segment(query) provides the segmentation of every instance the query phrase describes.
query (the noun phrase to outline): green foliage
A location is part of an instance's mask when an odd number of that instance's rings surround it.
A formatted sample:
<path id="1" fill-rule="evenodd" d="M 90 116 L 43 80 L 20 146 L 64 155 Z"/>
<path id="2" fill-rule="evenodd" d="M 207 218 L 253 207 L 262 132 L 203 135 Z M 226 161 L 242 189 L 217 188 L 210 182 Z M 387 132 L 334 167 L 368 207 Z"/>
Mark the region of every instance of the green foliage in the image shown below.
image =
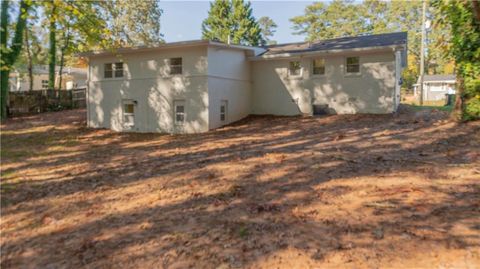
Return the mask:
<path id="1" fill-rule="evenodd" d="M 270 18 L 266 16 L 262 17 L 257 21 L 261 30 L 262 37 L 266 45 L 267 44 L 274 44 L 277 42 L 270 39 L 274 34 L 276 30 L 274 30 L 278 27 L 276 23 Z"/>
<path id="2" fill-rule="evenodd" d="M 438 24 L 444 26 L 448 26 L 451 33 L 449 41 L 450 45 L 446 57 L 450 56 L 455 59 L 457 74 L 457 101 L 454 116 L 459 120 L 469 120 L 480 119 L 480 18 L 476 18 L 480 12 L 479 7 L 473 1 L 461 0 L 456 1 L 440 0 L 436 0 L 433 4 L 440 10 L 443 15 L 439 20 Z"/>
<path id="3" fill-rule="evenodd" d="M 234 0 L 230 1 L 216 0 L 210 3 L 210 8 L 208 16 L 202 23 L 202 38 L 210 40 L 216 40 L 227 43 L 230 38 L 231 42 L 235 44 L 250 45 L 254 46 L 263 44 L 265 42 L 262 36 L 261 29 L 258 23 L 252 14 L 252 10 L 250 2 L 245 2 L 242 0 Z"/>
<path id="4" fill-rule="evenodd" d="M 28 12 L 32 4 L 31 0 L 24 0 L 20 1 L 17 20 L 16 21 L 14 35 L 9 45 L 8 42 L 8 32 L 9 18 L 8 14 L 10 3 L 10 1 L 5 0 L 1 3 L 0 26 L 0 62 L 1 66 L 0 71 L 0 115 L 1 119 L 5 119 L 7 115 L 7 106 L 9 75 L 12 67 L 21 51 L 23 44 L 23 32 L 26 26 Z"/>

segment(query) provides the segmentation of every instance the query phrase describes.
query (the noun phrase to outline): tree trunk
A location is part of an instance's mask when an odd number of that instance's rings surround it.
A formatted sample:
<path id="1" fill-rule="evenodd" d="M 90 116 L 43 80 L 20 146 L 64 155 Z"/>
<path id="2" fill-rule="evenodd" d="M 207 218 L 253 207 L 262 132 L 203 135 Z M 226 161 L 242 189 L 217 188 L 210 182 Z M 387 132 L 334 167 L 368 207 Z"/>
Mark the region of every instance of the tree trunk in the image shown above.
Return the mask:
<path id="1" fill-rule="evenodd" d="M 0 84 L 0 102 L 1 106 L 0 111 L 0 115 L 1 119 L 5 119 L 7 115 L 7 104 L 9 81 L 9 75 L 11 67 L 15 62 L 22 48 L 23 42 L 23 31 L 25 30 L 27 19 L 27 14 L 32 2 L 21 0 L 19 8 L 19 13 L 16 24 L 14 36 L 8 51 L 4 50 L 5 49 L 0 50 L 0 57 L 3 61 L 3 65 L 0 74 L 1 83 Z M 0 36 L 0 46 L 7 49 L 7 43 L 8 36 L 6 30 L 8 26 L 8 11 L 9 1 L 5 0 L 1 3 L 0 25 L 1 29 Z"/>
<path id="2" fill-rule="evenodd" d="M 69 27 L 67 24 L 63 37 L 64 42 L 65 42 L 61 50 L 60 66 L 59 73 L 59 89 L 61 89 L 62 85 L 63 72 L 64 62 L 64 58 L 65 52 L 69 45 L 70 34 Z"/>
<path id="3" fill-rule="evenodd" d="M 479 0 L 473 0 L 472 2 L 473 8 L 473 12 L 475 17 L 477 21 L 477 23 L 480 23 L 480 7 Z"/>
<path id="4" fill-rule="evenodd" d="M 455 121 L 460 122 L 462 121 L 463 117 L 463 99 L 464 87 L 465 87 L 463 78 L 462 73 L 457 70 L 456 81 L 456 97 L 453 111 L 452 116 Z"/>
<path id="5" fill-rule="evenodd" d="M 28 66 L 29 84 L 29 91 L 32 91 L 33 89 L 33 65 L 31 49 L 30 48 L 29 31 L 28 26 L 26 30 L 25 28 L 25 43 L 27 55 L 28 62 Z"/>
<path id="6" fill-rule="evenodd" d="M 49 40 L 50 44 L 49 53 L 49 81 L 48 83 L 49 89 L 55 89 L 55 77 L 56 55 L 56 20 L 55 16 L 56 6 L 53 0 L 51 0 L 51 5 L 52 5 L 51 9 L 50 20 L 50 27 Z"/>

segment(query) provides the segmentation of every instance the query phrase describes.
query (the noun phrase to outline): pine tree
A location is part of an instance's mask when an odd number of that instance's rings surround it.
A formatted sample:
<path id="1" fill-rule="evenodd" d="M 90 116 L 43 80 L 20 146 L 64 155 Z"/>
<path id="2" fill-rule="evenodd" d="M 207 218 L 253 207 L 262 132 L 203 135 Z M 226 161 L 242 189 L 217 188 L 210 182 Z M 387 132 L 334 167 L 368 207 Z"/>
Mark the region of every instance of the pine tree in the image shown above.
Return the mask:
<path id="1" fill-rule="evenodd" d="M 210 4 L 209 16 L 202 22 L 202 38 L 210 40 L 216 40 L 227 43 L 229 39 L 233 44 L 251 45 L 253 46 L 265 43 L 262 37 L 260 26 L 252 14 L 251 4 L 242 0 L 236 0 L 228 1 L 216 0 Z"/>

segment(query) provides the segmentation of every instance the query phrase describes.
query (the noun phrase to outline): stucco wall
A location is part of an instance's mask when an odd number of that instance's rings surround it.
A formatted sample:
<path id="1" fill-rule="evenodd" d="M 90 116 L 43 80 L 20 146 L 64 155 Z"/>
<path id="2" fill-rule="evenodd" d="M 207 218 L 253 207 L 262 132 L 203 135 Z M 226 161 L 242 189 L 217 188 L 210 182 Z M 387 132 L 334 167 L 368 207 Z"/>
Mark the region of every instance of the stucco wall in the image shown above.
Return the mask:
<path id="1" fill-rule="evenodd" d="M 253 105 L 252 114 L 294 115 L 302 113 L 312 114 L 312 104 L 327 104 L 336 113 L 342 114 L 365 113 L 386 113 L 394 111 L 395 60 L 393 51 L 388 52 L 360 53 L 349 55 L 339 55 L 317 56 L 325 59 L 325 75 L 311 75 L 313 57 L 279 60 L 252 61 L 253 91 Z M 345 75 L 345 59 L 349 56 L 360 56 L 361 75 Z M 302 73 L 300 77 L 292 77 L 288 75 L 289 61 L 301 61 Z"/>
<path id="2" fill-rule="evenodd" d="M 135 112 L 135 127 L 130 131 L 148 132 L 191 133 L 208 131 L 208 104 L 207 81 L 207 47 L 191 47 L 180 49 L 170 49 L 161 51 L 136 53 L 105 57 L 96 57 L 90 60 L 90 78 L 88 96 L 88 104 L 89 126 L 109 128 L 119 131 L 127 130 L 123 127 L 122 113 L 122 100 L 129 99 L 136 101 Z M 104 63 L 123 61 L 125 70 L 123 78 L 103 79 Z M 175 100 L 185 100 L 186 120 L 185 125 L 174 125 L 174 110 L 173 105 Z M 169 75 L 168 58 L 182 57 L 183 75 Z"/>
<path id="3" fill-rule="evenodd" d="M 250 64 L 246 58 L 245 51 L 221 48 L 210 47 L 208 50 L 208 87 L 209 109 L 209 127 L 212 129 L 237 121 L 249 115 L 251 111 L 251 91 Z M 220 106 L 222 100 L 228 100 L 228 107 L 226 122 L 220 122 Z"/>

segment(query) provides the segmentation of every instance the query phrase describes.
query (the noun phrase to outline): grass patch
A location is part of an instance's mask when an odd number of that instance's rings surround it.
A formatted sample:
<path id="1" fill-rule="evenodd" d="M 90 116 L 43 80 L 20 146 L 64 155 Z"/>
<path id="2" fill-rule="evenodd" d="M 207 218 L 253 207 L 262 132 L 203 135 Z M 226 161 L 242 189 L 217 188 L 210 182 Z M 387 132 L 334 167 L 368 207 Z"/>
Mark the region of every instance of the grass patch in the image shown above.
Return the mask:
<path id="1" fill-rule="evenodd" d="M 423 106 L 417 105 L 412 105 L 412 108 L 417 111 L 426 110 L 431 110 L 436 109 L 440 111 L 443 111 L 450 112 L 453 110 L 453 106 L 442 106 L 424 105 Z"/>

